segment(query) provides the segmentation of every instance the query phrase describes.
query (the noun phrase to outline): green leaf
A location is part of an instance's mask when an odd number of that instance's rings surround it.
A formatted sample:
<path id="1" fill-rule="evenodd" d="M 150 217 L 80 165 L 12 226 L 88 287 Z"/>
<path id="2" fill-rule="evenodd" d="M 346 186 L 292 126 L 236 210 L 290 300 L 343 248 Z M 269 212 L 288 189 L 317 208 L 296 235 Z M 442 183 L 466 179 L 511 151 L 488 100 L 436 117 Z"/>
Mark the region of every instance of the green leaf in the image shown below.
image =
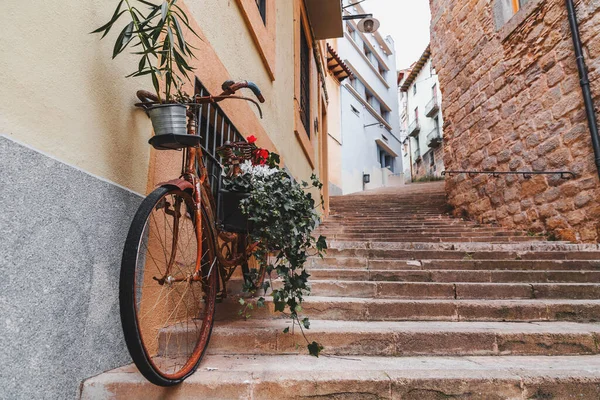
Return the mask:
<path id="1" fill-rule="evenodd" d="M 112 26 L 118 19 L 126 10 L 120 11 L 120 9 L 124 1 L 125 0 L 121 0 L 118 5 L 112 17 L 108 23 L 101 27 L 91 32 L 92 33 L 98 33 L 102 31 L 105 31 L 102 37 L 103 38 L 105 37 L 110 30 Z"/>
<path id="2" fill-rule="evenodd" d="M 290 330 L 289 327 L 286 327 L 283 331 L 283 333 L 289 333 Z"/>
<path id="3" fill-rule="evenodd" d="M 160 93 L 160 84 L 156 75 L 156 73 L 152 73 L 152 81 L 154 89 L 157 94 Z M 153 72 L 155 71 L 154 67 L 152 68 Z"/>
<path id="4" fill-rule="evenodd" d="M 239 302 L 240 305 L 245 305 L 245 300 L 242 298 L 240 298 L 238 302 Z"/>
<path id="5" fill-rule="evenodd" d="M 265 299 L 262 297 L 257 300 L 257 307 L 264 307 L 265 305 Z"/>
<path id="6" fill-rule="evenodd" d="M 316 342 L 314 341 L 307 346 L 307 347 L 309 351 L 309 354 L 318 358 L 321 352 L 321 351 L 325 348 Z"/>
<path id="7" fill-rule="evenodd" d="M 152 8 L 157 10 L 160 9 L 160 6 L 149 2 L 145 0 L 138 0 L 138 1 L 151 7 Z"/>
<path id="8" fill-rule="evenodd" d="M 121 32 L 118 37 L 115 44 L 113 51 L 113 59 L 125 49 L 125 48 L 132 39 L 132 36 L 134 27 L 134 23 L 132 20 Z"/>
<path id="9" fill-rule="evenodd" d="M 167 32 L 169 40 L 169 47 L 171 51 L 173 51 L 174 45 L 174 36 L 172 30 L 170 26 L 167 26 Z"/>
<path id="10" fill-rule="evenodd" d="M 304 318 L 302 321 L 302 323 L 305 329 L 310 329 L 310 325 L 309 318 Z"/>
<path id="11" fill-rule="evenodd" d="M 183 33 L 177 17 L 173 16 L 172 18 L 175 28 L 176 34 L 178 39 L 178 43 L 180 48 L 184 53 L 185 54 L 187 54 L 187 50 L 185 41 Z"/>
<path id="12" fill-rule="evenodd" d="M 168 5 L 169 7 L 168 1 L 165 0 L 161 6 L 161 20 L 164 22 L 166 19 L 168 12 Z"/>
<path id="13" fill-rule="evenodd" d="M 281 312 L 283 312 L 285 310 L 286 304 L 285 302 L 275 302 L 275 310 Z"/>
<path id="14" fill-rule="evenodd" d="M 328 248 L 327 246 L 326 237 L 322 235 L 320 235 L 316 243 L 317 250 L 322 251 Z"/>

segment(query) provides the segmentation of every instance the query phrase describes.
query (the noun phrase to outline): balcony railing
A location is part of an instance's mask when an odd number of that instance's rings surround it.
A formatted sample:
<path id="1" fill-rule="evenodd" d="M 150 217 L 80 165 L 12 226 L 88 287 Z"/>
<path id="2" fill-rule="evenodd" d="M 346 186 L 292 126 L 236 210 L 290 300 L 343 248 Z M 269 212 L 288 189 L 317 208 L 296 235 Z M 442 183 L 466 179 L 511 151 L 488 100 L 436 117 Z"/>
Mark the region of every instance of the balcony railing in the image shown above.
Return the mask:
<path id="1" fill-rule="evenodd" d="M 439 146 L 442 142 L 442 138 L 440 133 L 439 128 L 435 127 L 427 136 L 427 144 L 430 148 L 434 148 Z"/>
<path id="2" fill-rule="evenodd" d="M 416 148 L 413 154 L 413 162 L 417 162 L 421 160 L 421 153 L 419 148 Z"/>
<path id="3" fill-rule="evenodd" d="M 439 109 L 439 103 L 437 97 L 433 97 L 426 106 L 425 110 L 426 112 L 426 116 L 428 117 L 432 117 L 436 115 L 438 113 Z"/>
<path id="4" fill-rule="evenodd" d="M 409 124 L 408 131 L 409 136 L 417 137 L 419 132 L 420 132 L 420 125 L 418 119 Z"/>

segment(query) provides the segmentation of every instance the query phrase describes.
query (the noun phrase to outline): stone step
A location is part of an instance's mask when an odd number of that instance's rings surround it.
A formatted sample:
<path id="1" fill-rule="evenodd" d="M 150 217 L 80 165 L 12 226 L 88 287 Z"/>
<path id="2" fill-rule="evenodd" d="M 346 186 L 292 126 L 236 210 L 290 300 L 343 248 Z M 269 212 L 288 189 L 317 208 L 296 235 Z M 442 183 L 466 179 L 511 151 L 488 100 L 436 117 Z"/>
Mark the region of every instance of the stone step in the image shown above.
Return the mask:
<path id="1" fill-rule="evenodd" d="M 81 400 L 126 399 L 190 399 L 194 398 L 229 399 L 297 399 L 301 398 L 358 399 L 401 399 L 405 400 L 458 399 L 600 399 L 600 356 L 487 356 L 453 357 L 350 357 L 322 356 L 318 358 L 297 355 L 235 356 L 209 355 L 203 360 L 197 372 L 176 388 L 163 388 L 152 385 L 144 379 L 134 366 L 121 367 L 86 380 L 81 387 Z"/>
<path id="2" fill-rule="evenodd" d="M 378 227 L 371 228 L 348 228 L 338 229 L 334 228 L 324 229 L 320 229 L 319 232 L 324 235 L 337 233 L 360 234 L 393 234 L 416 233 L 426 235 L 437 234 L 443 236 L 447 236 L 471 234 L 483 236 L 521 236 L 525 234 L 521 232 L 510 232 L 494 229 L 477 229 L 463 228 L 465 229 L 455 228 L 421 229 L 402 229 Z"/>
<path id="3" fill-rule="evenodd" d="M 357 269 L 380 270 L 477 270 L 485 271 L 496 270 L 551 271 L 570 270 L 574 272 L 585 271 L 600 271 L 600 261 L 596 260 L 530 260 L 498 259 L 476 260 L 466 257 L 462 259 L 422 259 L 418 260 L 404 259 L 375 259 L 347 257 L 310 258 L 307 268 L 312 269 Z"/>
<path id="4" fill-rule="evenodd" d="M 432 236 L 424 235 L 401 235 L 379 234 L 333 234 L 326 237 L 339 241 L 347 240 L 352 241 L 359 239 L 369 242 L 379 241 L 382 242 L 405 242 L 409 243 L 416 242 L 458 243 L 472 242 L 483 243 L 501 243 L 524 242 L 529 242 L 540 241 L 540 238 L 525 236 L 478 236 L 472 237 L 471 235 L 453 236 L 441 237 L 436 235 Z"/>
<path id="5" fill-rule="evenodd" d="M 504 250 L 486 251 L 479 251 L 475 245 L 472 251 L 450 250 L 419 250 L 386 248 L 372 248 L 368 249 L 364 248 L 329 248 L 327 251 L 327 257 L 351 257 L 375 259 L 402 259 L 409 260 L 414 259 L 419 260 L 423 259 L 452 260 L 554 260 L 600 260 L 600 252 L 596 251 L 525 251 L 513 250 L 510 246 L 506 246 Z"/>
<path id="6" fill-rule="evenodd" d="M 474 270 L 386 270 L 343 269 L 310 269 L 311 280 L 369 281 L 425 282 L 479 282 L 502 283 L 531 283 L 536 282 L 545 283 L 585 283 L 600 282 L 600 271 L 576 271 L 570 270 L 542 271 L 523 271 L 489 270 L 484 271 Z"/>
<path id="7" fill-rule="evenodd" d="M 310 340 L 316 340 L 326 348 L 328 354 L 340 355 L 395 356 L 439 355 L 557 355 L 598 354 L 600 350 L 598 343 L 600 339 L 600 323 L 550 322 L 524 323 L 482 322 L 452 322 L 374 321 L 332 321 L 310 320 L 310 329 L 303 331 Z M 249 320 L 223 321 L 216 323 L 208 350 L 209 354 L 308 354 L 303 334 L 297 325 L 293 326 L 291 320 L 265 320 L 250 318 Z M 186 343 L 186 338 L 176 329 L 166 329 L 161 333 L 170 337 L 172 342 Z M 289 333 L 283 333 L 284 328 L 290 328 Z"/>
<path id="8" fill-rule="evenodd" d="M 426 299 L 456 299 L 460 300 L 473 299 L 584 299 L 600 300 L 600 284 L 592 283 L 469 283 L 397 282 L 349 281 L 323 280 L 312 280 L 310 283 L 312 295 L 316 296 L 366 298 L 411 299 L 415 300 Z"/>
<path id="9" fill-rule="evenodd" d="M 512 321 L 516 322 L 529 321 L 562 321 L 585 322 L 600 321 L 600 300 L 531 299 L 523 300 L 459 300 L 449 299 L 428 300 L 325 297 L 310 296 L 304 299 L 301 314 L 315 319 L 328 320 L 387 321 Z M 219 304 L 215 318 L 222 321 L 239 318 L 240 304 L 232 298 Z M 282 318 L 281 313 L 276 313 L 272 302 L 267 298 L 266 307 L 256 308 L 251 313 L 254 318 Z"/>

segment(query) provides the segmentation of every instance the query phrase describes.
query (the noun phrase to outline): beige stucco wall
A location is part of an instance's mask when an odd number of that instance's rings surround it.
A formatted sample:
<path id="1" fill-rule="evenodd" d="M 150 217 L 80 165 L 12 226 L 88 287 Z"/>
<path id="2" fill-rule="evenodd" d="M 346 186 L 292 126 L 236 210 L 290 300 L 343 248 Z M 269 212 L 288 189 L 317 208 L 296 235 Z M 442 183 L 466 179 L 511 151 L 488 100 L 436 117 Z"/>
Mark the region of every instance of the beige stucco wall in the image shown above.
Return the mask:
<path id="1" fill-rule="evenodd" d="M 111 61 L 112 48 L 118 29 L 100 42 L 100 35 L 87 34 L 110 19 L 117 2 L 96 0 L 86 1 L 67 0 L 58 7 L 52 2 L 9 2 L 0 16 L 3 31 L 15 33 L 10 39 L 0 41 L 0 49 L 5 56 L 0 59 L 0 76 L 3 90 L 0 99 L 0 132 L 86 171 L 141 193 L 147 192 L 150 147 L 146 144 L 151 134 L 151 126 L 144 113 L 134 108 L 136 90 L 151 87 L 148 77 L 132 79 L 123 78 L 136 68 L 137 57 L 125 53 Z M 185 1 L 196 20 L 207 45 L 212 47 L 231 79 L 247 79 L 258 83 L 267 101 L 263 106 L 264 118 L 260 123 L 291 172 L 299 178 L 307 178 L 313 171 L 294 132 L 294 13 L 292 1 L 277 1 L 275 82 L 271 80 L 237 2 L 230 0 Z M 231 103 L 222 106 L 243 133 L 252 134 L 254 129 L 243 126 L 245 118 L 236 118 L 243 106 Z M 219 87 L 210 81 L 198 70 L 198 74 L 214 93 Z M 318 156 L 314 167 L 318 169 Z"/>
<path id="2" fill-rule="evenodd" d="M 146 143 L 151 133 L 149 121 L 144 113 L 134 109 L 135 90 L 148 86 L 144 78 L 132 79 L 123 78 L 136 67 L 136 59 L 126 53 L 111 61 L 113 37 L 99 42 L 99 35 L 88 35 L 90 31 L 105 23 L 111 16 L 117 2 L 101 0 L 84 1 L 67 0 L 60 3 L 11 1 L 3 3 L 3 11 L 0 15 L 0 25 L 4 34 L 0 44 L 0 80 L 3 89 L 0 98 L 0 132 L 70 164 L 141 193 L 145 192 L 146 187 L 149 147 Z"/>
<path id="3" fill-rule="evenodd" d="M 329 182 L 342 189 L 342 154 L 341 111 L 341 99 L 340 84 L 330 75 L 326 80 L 328 94 L 329 98 L 328 113 L 328 153 L 329 175 Z"/>
<path id="4" fill-rule="evenodd" d="M 309 178 L 312 170 L 294 133 L 294 49 L 293 0 L 276 1 L 277 18 L 276 37 L 275 81 L 271 81 L 238 3 L 230 0 L 186 1 L 188 7 L 230 75 L 231 79 L 247 79 L 255 82 L 263 92 L 266 102 L 262 107 L 264 115 L 262 124 L 276 148 L 293 174 L 301 179 Z M 237 126 L 244 133 L 244 126 Z M 228 106 L 222 103 L 226 112 Z"/>

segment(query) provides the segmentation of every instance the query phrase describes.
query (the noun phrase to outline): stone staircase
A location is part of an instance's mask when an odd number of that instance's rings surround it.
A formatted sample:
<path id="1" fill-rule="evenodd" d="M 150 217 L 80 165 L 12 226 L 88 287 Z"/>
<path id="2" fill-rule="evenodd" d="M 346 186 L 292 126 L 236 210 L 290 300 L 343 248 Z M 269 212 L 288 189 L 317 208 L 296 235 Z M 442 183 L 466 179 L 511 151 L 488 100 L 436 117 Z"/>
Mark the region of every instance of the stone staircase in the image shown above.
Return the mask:
<path id="1" fill-rule="evenodd" d="M 131 398 L 150 399 L 186 398 L 257 399 L 485 399 L 600 399 L 600 303 L 600 246 L 548 241 L 519 232 L 508 232 L 497 227 L 484 226 L 446 216 L 443 186 L 435 182 L 331 199 L 331 215 L 318 230 L 327 235 L 331 246 L 325 258 L 310 260 L 312 295 L 304 301 L 302 314 L 312 318 L 308 337 L 326 346 L 325 355 L 317 359 L 306 355 L 305 342 L 297 327 L 291 335 L 281 331 L 292 324 L 274 312 L 272 304 L 256 310 L 247 322 L 239 319 L 234 298 L 220 305 L 208 355 L 193 376 L 177 388 L 158 388 L 145 381 L 132 365 L 114 370 L 83 382 L 82 399 Z"/>

